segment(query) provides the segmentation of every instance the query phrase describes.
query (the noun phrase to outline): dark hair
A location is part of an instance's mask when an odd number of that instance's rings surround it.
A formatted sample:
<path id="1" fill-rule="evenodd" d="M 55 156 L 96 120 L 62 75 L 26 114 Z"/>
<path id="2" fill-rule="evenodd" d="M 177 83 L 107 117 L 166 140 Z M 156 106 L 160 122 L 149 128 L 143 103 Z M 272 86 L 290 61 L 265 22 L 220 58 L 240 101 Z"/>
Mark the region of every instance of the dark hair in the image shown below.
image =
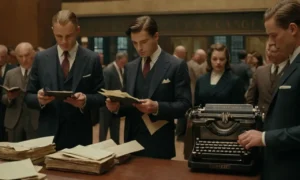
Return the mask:
<path id="1" fill-rule="evenodd" d="M 223 51 L 225 54 L 226 59 L 225 70 L 229 70 L 230 68 L 230 55 L 228 50 L 226 46 L 222 44 L 218 43 L 214 44 L 212 44 L 208 50 L 207 66 L 206 70 L 208 71 L 206 72 L 211 72 L 213 69 L 211 63 L 212 53 L 215 51 Z"/>
<path id="2" fill-rule="evenodd" d="M 258 61 L 257 66 L 258 67 L 263 65 L 263 56 L 261 54 L 256 51 L 252 51 L 251 54 L 254 58 L 255 57 Z"/>
<path id="3" fill-rule="evenodd" d="M 238 58 L 239 60 L 243 60 L 247 58 L 247 52 L 244 50 L 242 50 L 238 52 Z"/>
<path id="4" fill-rule="evenodd" d="M 155 20 L 149 16 L 140 16 L 142 17 L 138 17 L 129 27 L 126 32 L 126 35 L 130 37 L 131 35 L 131 33 L 137 33 L 143 31 L 141 30 L 145 30 L 149 35 L 154 36 L 157 31 L 158 33 L 158 28 L 157 24 Z"/>
<path id="5" fill-rule="evenodd" d="M 294 23 L 297 24 L 298 28 L 300 25 L 300 2 L 297 0 L 281 0 L 274 6 L 266 11 L 264 15 L 264 20 L 266 21 L 274 17 L 277 25 L 282 28 L 285 29 L 287 29 L 290 23 Z"/>

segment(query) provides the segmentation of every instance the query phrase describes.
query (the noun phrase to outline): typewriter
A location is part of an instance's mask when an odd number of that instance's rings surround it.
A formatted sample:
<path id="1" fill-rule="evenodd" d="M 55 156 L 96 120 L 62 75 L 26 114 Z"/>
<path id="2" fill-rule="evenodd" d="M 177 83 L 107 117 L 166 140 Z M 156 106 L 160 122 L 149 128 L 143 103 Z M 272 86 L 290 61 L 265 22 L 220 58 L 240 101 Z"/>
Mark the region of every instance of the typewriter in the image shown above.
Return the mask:
<path id="1" fill-rule="evenodd" d="M 190 109 L 187 113 L 187 119 L 192 121 L 193 140 L 194 142 L 193 149 L 188 161 L 188 165 L 192 171 L 204 171 L 209 170 L 233 173 L 256 173 L 256 166 L 259 156 L 259 148 L 254 148 L 247 150 L 245 149 L 237 143 L 238 136 L 246 130 L 255 129 L 261 129 L 262 125 L 261 114 L 258 109 L 249 104 L 208 104 L 203 108 L 198 107 Z"/>

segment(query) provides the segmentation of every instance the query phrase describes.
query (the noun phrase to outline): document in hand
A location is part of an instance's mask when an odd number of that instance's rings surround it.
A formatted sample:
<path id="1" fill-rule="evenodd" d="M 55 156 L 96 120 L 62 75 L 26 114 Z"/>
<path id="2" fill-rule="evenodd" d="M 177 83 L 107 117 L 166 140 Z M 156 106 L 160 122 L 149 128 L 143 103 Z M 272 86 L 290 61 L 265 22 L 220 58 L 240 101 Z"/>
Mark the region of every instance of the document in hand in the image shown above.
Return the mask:
<path id="1" fill-rule="evenodd" d="M 1 89 L 2 87 L 6 92 L 10 92 L 19 91 L 22 89 L 19 87 L 10 87 L 10 88 L 6 86 L 2 85 L 0 85 Z"/>
<path id="2" fill-rule="evenodd" d="M 166 124 L 169 122 L 166 120 L 158 120 L 154 122 L 151 121 L 149 116 L 146 114 L 145 113 L 142 117 L 143 120 L 145 124 L 151 135 L 152 135 Z"/>
<path id="3" fill-rule="evenodd" d="M 50 137 L 46 137 L 29 140 L 16 143 L 4 142 L 0 142 L 0 159 L 9 160 L 21 160 L 29 158 L 33 161 L 34 164 L 39 164 L 37 163 L 43 162 L 45 155 L 55 152 L 55 145 L 53 142 L 53 136 L 48 136 Z"/>
<path id="4" fill-rule="evenodd" d="M 126 92 L 123 92 L 119 90 L 110 90 L 100 89 L 104 92 L 98 92 L 101 94 L 111 99 L 111 101 L 118 102 L 119 102 L 124 105 L 130 105 L 134 103 L 140 103 L 140 101 L 139 99 L 134 97 L 130 95 Z"/>
<path id="5" fill-rule="evenodd" d="M 0 164 L 0 179 L 10 179 L 14 180 L 14 179 L 33 180 L 41 180 L 46 178 L 46 175 L 44 174 L 40 174 L 33 165 L 30 159 L 25 159 L 25 160 L 10 162 Z"/>
<path id="6" fill-rule="evenodd" d="M 44 95 L 47 96 L 53 96 L 57 99 L 61 100 L 65 99 L 69 97 L 73 97 L 74 93 L 73 91 L 56 91 L 44 90 Z"/>

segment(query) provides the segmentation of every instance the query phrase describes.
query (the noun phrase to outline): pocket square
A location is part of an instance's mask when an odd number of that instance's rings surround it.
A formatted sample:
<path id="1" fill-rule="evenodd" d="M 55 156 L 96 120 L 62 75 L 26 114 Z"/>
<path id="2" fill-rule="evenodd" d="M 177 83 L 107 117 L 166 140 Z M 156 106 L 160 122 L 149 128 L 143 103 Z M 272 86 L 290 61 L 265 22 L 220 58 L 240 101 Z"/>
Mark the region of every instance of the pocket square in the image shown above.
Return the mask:
<path id="1" fill-rule="evenodd" d="M 86 78 L 91 76 L 91 74 L 87 74 L 87 75 L 82 76 L 82 78 Z"/>
<path id="2" fill-rule="evenodd" d="M 168 79 L 164 79 L 162 82 L 162 84 L 170 83 L 171 81 Z"/>
<path id="3" fill-rule="evenodd" d="M 289 85 L 283 85 L 278 88 L 280 89 L 291 89 L 291 86 Z"/>

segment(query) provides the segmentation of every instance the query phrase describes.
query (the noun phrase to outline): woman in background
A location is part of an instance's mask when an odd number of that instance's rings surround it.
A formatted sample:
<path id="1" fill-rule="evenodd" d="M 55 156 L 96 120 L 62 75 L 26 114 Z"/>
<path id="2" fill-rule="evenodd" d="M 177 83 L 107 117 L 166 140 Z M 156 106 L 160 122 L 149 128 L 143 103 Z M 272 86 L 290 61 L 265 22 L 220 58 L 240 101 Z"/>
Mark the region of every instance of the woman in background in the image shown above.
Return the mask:
<path id="1" fill-rule="evenodd" d="M 196 83 L 195 94 L 195 106 L 200 106 L 198 105 L 204 106 L 208 103 L 223 104 L 244 104 L 245 102 L 244 93 L 245 95 L 245 90 L 243 81 L 239 79 L 239 77 L 233 74 L 230 69 L 230 61 L 229 52 L 225 45 L 221 44 L 213 44 L 208 51 L 207 66 L 207 72 L 204 76 L 199 77 Z"/>

